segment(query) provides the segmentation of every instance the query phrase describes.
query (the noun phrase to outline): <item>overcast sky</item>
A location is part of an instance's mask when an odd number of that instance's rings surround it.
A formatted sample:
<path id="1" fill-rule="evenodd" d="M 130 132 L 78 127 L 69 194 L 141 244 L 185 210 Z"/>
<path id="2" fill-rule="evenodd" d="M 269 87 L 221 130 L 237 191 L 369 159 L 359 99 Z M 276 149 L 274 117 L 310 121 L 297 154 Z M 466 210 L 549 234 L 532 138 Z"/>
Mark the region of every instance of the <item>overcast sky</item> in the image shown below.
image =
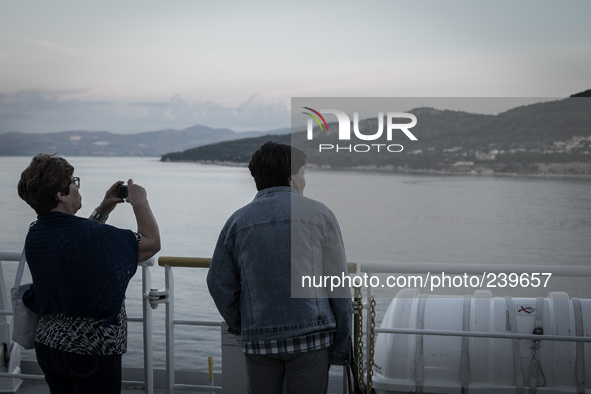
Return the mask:
<path id="1" fill-rule="evenodd" d="M 0 2 L 0 131 L 45 132 L 80 129 L 104 130 L 121 133 L 188 127 L 196 124 L 240 130 L 267 130 L 288 126 L 291 96 L 386 97 L 562 97 L 591 88 L 591 1 L 513 1 L 394 1 L 218 1 L 179 0 L 93 1 L 28 0 Z"/>

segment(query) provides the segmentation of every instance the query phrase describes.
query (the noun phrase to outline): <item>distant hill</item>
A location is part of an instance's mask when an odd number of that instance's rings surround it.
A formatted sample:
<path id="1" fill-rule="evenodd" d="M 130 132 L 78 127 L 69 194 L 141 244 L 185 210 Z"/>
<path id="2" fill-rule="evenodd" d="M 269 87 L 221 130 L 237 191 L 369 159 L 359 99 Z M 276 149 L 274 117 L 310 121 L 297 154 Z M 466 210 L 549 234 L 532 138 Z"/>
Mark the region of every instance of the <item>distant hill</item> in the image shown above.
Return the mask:
<path id="1" fill-rule="evenodd" d="M 232 141 L 221 142 L 204 146 L 197 147 L 180 152 L 169 153 L 162 156 L 161 161 L 193 161 L 239 163 L 248 163 L 253 153 L 265 142 L 271 140 L 287 144 L 291 143 L 292 136 L 289 134 L 266 134 L 262 136 L 240 139 Z"/>
<path id="2" fill-rule="evenodd" d="M 12 132 L 0 134 L 0 155 L 33 155 L 39 153 L 52 153 L 57 152 L 62 155 L 75 156 L 139 156 L 158 157 L 167 152 L 186 149 L 197 146 L 247 137 L 258 136 L 268 133 L 255 131 L 241 132 L 236 132 L 229 129 L 219 128 L 219 129 L 196 125 L 182 130 L 169 129 L 131 134 L 116 134 L 104 131 L 92 132 L 80 130 L 41 134 Z M 283 134 L 291 132 L 289 128 L 270 131 L 275 134 Z"/>
<path id="3" fill-rule="evenodd" d="M 591 89 L 575 94 L 574 94 L 569 97 L 591 97 Z"/>
<path id="4" fill-rule="evenodd" d="M 290 143 L 303 149 L 309 156 L 308 162 L 313 165 L 334 168 L 372 168 L 398 171 L 496 173 L 531 173 L 550 172 L 591 174 L 591 98 L 591 89 L 564 99 L 518 107 L 496 115 L 485 115 L 430 108 L 419 108 L 407 111 L 417 116 L 418 122 L 412 131 L 419 141 L 409 141 L 401 132 L 398 140 L 389 141 L 379 140 L 371 143 L 400 144 L 405 147 L 401 153 L 375 152 L 319 151 L 319 144 L 338 144 L 335 134 L 315 132 L 313 141 L 306 140 L 306 131 L 296 131 L 289 135 L 273 135 L 202 146 L 161 156 L 163 161 L 209 161 L 247 163 L 254 152 L 262 142 L 269 140 Z M 368 135 L 376 132 L 378 120 L 374 118 L 360 121 L 360 130 Z M 337 124 L 329 124 L 328 130 L 337 130 Z M 587 163 L 572 166 L 566 163 Z"/>

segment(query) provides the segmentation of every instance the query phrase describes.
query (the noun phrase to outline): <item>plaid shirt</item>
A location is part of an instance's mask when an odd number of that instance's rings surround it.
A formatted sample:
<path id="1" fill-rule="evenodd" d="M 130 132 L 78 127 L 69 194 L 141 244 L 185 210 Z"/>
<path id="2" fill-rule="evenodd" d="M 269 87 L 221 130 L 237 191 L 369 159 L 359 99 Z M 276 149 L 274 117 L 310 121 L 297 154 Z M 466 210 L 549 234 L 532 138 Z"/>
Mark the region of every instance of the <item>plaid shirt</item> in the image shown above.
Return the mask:
<path id="1" fill-rule="evenodd" d="M 317 350 L 329 347 L 332 345 L 333 339 L 333 332 L 323 332 L 304 336 L 284 339 L 263 341 L 256 341 L 252 342 L 244 341 L 242 348 L 243 352 L 247 354 L 256 354 L 260 355 L 279 354 L 302 352 Z"/>

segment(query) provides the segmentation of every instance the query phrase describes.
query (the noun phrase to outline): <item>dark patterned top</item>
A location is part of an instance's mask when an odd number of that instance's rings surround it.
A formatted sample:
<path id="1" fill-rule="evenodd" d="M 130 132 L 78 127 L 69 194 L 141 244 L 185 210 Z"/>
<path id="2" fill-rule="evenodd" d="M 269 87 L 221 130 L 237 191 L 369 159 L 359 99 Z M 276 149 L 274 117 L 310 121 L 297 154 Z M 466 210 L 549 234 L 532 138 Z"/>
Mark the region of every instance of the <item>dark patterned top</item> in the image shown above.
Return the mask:
<path id="1" fill-rule="evenodd" d="M 127 317 L 124 301 L 117 316 L 117 324 L 105 324 L 105 319 L 96 319 L 68 316 L 67 318 L 64 314 L 42 315 L 39 321 L 34 341 L 58 350 L 87 355 L 109 355 L 122 354 L 127 351 Z M 138 244 L 141 242 L 142 234 L 134 233 Z"/>
<path id="2" fill-rule="evenodd" d="M 134 232 L 61 212 L 51 212 L 44 215 L 39 215 L 35 224 L 30 228 L 25 241 L 25 251 L 34 286 L 23 295 L 23 303 L 31 310 L 41 315 L 60 315 L 92 318 L 97 320 L 106 319 L 104 324 L 119 325 L 118 317 L 128 284 L 138 269 L 139 250 L 136 236 Z"/>
<path id="3" fill-rule="evenodd" d="M 66 317 L 62 314 L 41 316 L 34 341 L 58 350 L 87 355 L 105 355 L 124 354 L 127 349 L 127 320 L 125 303 L 123 303 L 118 317 L 119 325 L 103 325 L 104 320 L 97 320 L 89 318 Z"/>

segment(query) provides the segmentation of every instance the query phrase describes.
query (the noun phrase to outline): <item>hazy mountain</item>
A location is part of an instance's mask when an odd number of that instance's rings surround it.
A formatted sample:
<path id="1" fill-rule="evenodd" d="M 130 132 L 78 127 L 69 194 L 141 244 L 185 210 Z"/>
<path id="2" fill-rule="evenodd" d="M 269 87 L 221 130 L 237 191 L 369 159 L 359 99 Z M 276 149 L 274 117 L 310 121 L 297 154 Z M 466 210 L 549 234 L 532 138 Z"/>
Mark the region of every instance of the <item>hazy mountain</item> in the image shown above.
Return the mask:
<path id="1" fill-rule="evenodd" d="M 381 168 L 399 171 L 429 171 L 482 173 L 492 171 L 497 172 L 538 173 L 546 171 L 552 173 L 591 173 L 591 89 L 565 99 L 522 106 L 496 115 L 486 115 L 430 108 L 419 108 L 408 111 L 417 117 L 419 123 L 411 130 L 419 141 L 409 141 L 402 133 L 391 141 L 383 139 L 361 144 L 366 141 L 338 141 L 335 134 L 323 132 L 315 132 L 313 141 L 308 140 L 305 131 L 297 131 L 289 135 L 264 136 L 202 146 L 180 152 L 170 153 L 162 157 L 162 161 L 227 161 L 245 163 L 260 144 L 268 140 L 287 142 L 306 150 L 309 164 L 334 168 Z M 405 146 L 402 151 L 394 153 L 365 148 L 372 144 L 399 144 Z M 372 134 L 378 129 L 378 122 L 376 118 L 359 121 L 361 133 Z M 339 144 L 345 147 L 338 152 L 331 150 L 319 152 L 319 144 Z M 357 144 L 364 145 L 357 151 L 346 147 Z M 338 124 L 329 124 L 328 130 L 338 130 Z M 567 163 L 586 163 L 573 165 Z"/>
<path id="2" fill-rule="evenodd" d="M 0 134 L 0 155 L 23 155 L 27 156 L 39 153 L 57 153 L 70 156 L 148 156 L 157 157 L 167 152 L 187 149 L 197 146 L 247 137 L 258 136 L 269 133 L 257 131 L 235 132 L 229 129 L 219 129 L 196 125 L 182 130 L 169 129 L 131 134 L 116 134 L 104 131 L 92 132 L 80 130 L 41 134 L 11 132 Z M 289 133 L 290 129 L 286 128 L 270 131 L 275 134 L 282 134 Z"/>

